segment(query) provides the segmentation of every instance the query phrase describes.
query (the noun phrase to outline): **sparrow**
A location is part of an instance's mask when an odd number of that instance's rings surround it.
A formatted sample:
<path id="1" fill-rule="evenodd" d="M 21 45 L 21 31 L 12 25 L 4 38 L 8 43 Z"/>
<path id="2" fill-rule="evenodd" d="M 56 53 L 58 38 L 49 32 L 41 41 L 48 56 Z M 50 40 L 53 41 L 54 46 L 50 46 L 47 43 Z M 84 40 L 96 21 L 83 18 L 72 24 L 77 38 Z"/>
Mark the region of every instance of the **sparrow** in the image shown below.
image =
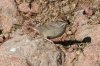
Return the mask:
<path id="1" fill-rule="evenodd" d="M 36 27 L 36 28 L 40 34 L 42 34 L 44 37 L 48 39 L 52 39 L 62 36 L 64 33 L 68 24 L 67 22 L 61 21 L 56 21 L 58 22 L 54 22 L 46 24 Z"/>

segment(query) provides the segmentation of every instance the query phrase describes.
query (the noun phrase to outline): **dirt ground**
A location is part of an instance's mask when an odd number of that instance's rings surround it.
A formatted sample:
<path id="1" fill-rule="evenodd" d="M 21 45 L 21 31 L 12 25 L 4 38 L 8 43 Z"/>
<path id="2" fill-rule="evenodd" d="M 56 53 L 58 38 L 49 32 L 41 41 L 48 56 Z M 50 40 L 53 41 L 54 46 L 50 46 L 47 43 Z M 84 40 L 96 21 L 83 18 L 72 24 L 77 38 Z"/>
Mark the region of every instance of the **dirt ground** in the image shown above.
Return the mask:
<path id="1" fill-rule="evenodd" d="M 63 57 L 61 57 L 62 62 L 61 63 L 63 64 L 60 64 L 60 61 L 55 62 L 53 59 L 52 59 L 54 63 L 50 65 L 47 62 L 46 64 L 48 65 L 44 65 L 45 63 L 38 65 L 37 64 L 37 63 L 31 61 L 35 61 L 36 60 L 31 60 L 29 59 L 30 62 L 29 63 L 25 63 L 28 62 L 22 58 L 20 59 L 22 60 L 18 61 L 19 63 L 15 63 L 15 65 L 17 66 L 16 64 L 19 64 L 19 66 L 60 66 L 100 66 L 100 1 L 98 0 L 1 0 L 0 3 L 0 43 L 1 47 L 0 50 L 1 52 L 0 56 L 3 52 L 5 55 L 6 50 L 2 50 L 7 47 L 6 43 L 7 44 L 11 47 L 12 46 L 17 47 L 17 45 L 16 45 L 10 44 L 14 42 L 13 41 L 20 39 L 20 40 L 24 41 L 25 40 L 19 38 L 16 36 L 20 36 L 20 37 L 25 35 L 31 40 L 35 43 L 34 41 L 39 37 L 39 38 L 46 39 L 34 28 L 41 26 L 56 22 L 61 21 L 68 23 L 66 28 L 64 34 L 58 37 L 51 39 L 49 39 L 45 38 L 49 41 L 47 42 L 53 42 L 54 45 L 52 45 L 53 49 L 51 47 L 50 48 L 51 52 L 50 50 L 51 55 L 50 58 L 53 55 L 53 50 L 56 51 L 58 51 L 58 50 L 53 48 L 57 47 L 58 48 L 60 52 L 57 54 L 59 55 L 61 53 Z M 1 61 L 3 60 L 5 61 L 6 59 L 6 55 L 4 58 L 0 60 L 0 62 L 1 66 L 6 66 L 6 64 L 4 65 L 3 64 L 7 62 L 5 62 L 2 63 Z M 45 54 L 44 48 L 45 48 L 46 50 L 49 46 L 46 46 L 45 47 L 39 47 L 39 49 L 43 48 L 43 52 L 44 50 L 43 54 Z M 19 60 L 20 52 L 18 52 L 18 57 L 16 57 L 16 55 L 13 57 L 18 58 L 14 61 Z M 40 57 L 41 61 L 46 58 L 41 58 Z M 26 49 L 24 49 L 22 50 L 26 52 L 27 54 Z M 9 62 L 11 62 L 14 60 L 10 59 Z M 40 55 L 41 54 L 41 50 L 38 51 L 40 51 Z M 24 42 L 23 42 L 22 47 L 24 44 Z M 56 62 L 58 65 L 55 65 Z M 42 42 L 40 41 L 38 40 L 38 42 Z M 30 52 L 29 54 L 31 55 L 32 56 Z M 27 56 L 28 58 L 28 55 L 24 55 Z M 49 60 L 48 58 L 46 61 Z M 21 61 L 23 64 L 20 63 Z M 28 50 L 30 48 L 29 46 Z M 7 56 L 9 54 L 8 52 Z M 47 55 L 49 55 L 48 52 Z M 56 55 L 53 56 L 56 57 Z M 12 65 L 14 63 L 13 61 Z M 17 42 L 15 43 L 16 44 L 17 44 Z M 9 59 L 8 56 L 7 58 Z M 44 41 L 43 43 L 45 43 Z M 44 44 L 42 45 L 44 46 Z M 20 46 L 19 44 L 18 46 Z M 0 57 L 2 57 L 1 55 Z M 20 45 L 20 42 L 19 43 Z M 5 48 L 2 48 L 3 47 Z"/>

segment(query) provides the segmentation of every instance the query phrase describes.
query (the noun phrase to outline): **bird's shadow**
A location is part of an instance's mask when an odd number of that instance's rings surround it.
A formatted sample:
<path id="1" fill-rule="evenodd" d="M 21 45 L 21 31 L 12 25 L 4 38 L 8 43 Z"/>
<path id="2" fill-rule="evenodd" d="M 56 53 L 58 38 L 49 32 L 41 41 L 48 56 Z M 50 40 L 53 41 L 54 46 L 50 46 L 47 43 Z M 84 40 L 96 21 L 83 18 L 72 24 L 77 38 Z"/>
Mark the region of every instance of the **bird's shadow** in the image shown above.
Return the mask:
<path id="1" fill-rule="evenodd" d="M 64 46 L 72 45 L 78 43 L 91 43 L 91 37 L 85 37 L 82 41 L 74 40 L 69 40 L 63 41 L 53 42 L 56 44 L 60 44 Z"/>

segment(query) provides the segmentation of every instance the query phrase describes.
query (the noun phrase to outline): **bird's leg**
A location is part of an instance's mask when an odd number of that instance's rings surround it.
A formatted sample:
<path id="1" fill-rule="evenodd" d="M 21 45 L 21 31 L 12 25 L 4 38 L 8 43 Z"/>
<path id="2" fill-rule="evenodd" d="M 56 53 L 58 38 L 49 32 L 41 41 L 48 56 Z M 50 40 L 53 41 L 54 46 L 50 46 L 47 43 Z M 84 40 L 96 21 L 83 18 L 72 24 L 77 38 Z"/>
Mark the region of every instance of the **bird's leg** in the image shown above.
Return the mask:
<path id="1" fill-rule="evenodd" d="M 46 37 L 44 37 L 44 40 L 48 41 L 52 43 L 54 42 Z"/>

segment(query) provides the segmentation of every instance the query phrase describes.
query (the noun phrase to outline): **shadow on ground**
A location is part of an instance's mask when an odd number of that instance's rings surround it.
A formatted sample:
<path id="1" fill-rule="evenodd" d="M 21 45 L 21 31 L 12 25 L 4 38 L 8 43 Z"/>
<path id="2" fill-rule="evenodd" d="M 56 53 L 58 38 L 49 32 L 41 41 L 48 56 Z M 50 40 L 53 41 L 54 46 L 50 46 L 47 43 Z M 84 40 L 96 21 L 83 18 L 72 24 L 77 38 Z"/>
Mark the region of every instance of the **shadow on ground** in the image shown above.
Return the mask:
<path id="1" fill-rule="evenodd" d="M 60 44 L 64 46 L 72 45 L 78 43 L 91 43 L 91 37 L 85 37 L 82 41 L 74 40 L 69 40 L 63 41 L 53 42 L 56 44 Z"/>

